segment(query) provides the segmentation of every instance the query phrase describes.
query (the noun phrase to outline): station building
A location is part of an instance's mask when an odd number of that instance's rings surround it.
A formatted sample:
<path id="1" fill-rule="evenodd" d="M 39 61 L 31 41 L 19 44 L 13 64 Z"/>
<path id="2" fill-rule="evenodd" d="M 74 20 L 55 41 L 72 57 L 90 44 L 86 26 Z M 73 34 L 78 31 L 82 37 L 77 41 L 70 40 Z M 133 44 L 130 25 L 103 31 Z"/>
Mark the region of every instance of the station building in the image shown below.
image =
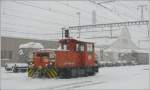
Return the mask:
<path id="1" fill-rule="evenodd" d="M 133 61 L 134 61 L 138 64 L 149 64 L 150 58 L 150 39 L 148 40 L 141 41 L 140 46 L 140 47 L 135 44 L 131 39 L 130 33 L 129 32 L 127 28 L 124 28 L 121 33 L 119 37 L 114 41 L 110 44 L 102 45 L 98 46 L 97 53 L 97 60 L 100 62 L 104 62 L 102 61 L 109 62 L 126 61 L 128 62 Z M 143 42 L 145 41 L 145 43 Z"/>

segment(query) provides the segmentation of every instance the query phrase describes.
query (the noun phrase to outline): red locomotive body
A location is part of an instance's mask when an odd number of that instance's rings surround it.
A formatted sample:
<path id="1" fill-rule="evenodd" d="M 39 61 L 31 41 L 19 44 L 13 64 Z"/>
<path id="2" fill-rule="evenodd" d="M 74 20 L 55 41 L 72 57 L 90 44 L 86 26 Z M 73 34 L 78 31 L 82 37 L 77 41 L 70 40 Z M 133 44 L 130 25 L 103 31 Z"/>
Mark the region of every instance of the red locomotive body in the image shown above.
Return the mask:
<path id="1" fill-rule="evenodd" d="M 49 74 L 46 76 L 53 77 L 57 77 L 55 76 L 66 78 L 74 77 L 85 76 L 94 75 L 97 71 L 98 73 L 98 68 L 95 59 L 94 43 L 89 42 L 85 42 L 70 38 L 66 38 L 68 39 L 61 39 L 60 42 L 59 40 L 61 49 L 59 50 L 40 50 L 36 52 L 34 52 L 32 69 L 34 68 L 38 69 L 39 67 L 41 71 L 44 71 L 45 68 L 50 71 L 42 72 L 42 75 Z M 32 77 L 33 74 L 28 75 Z M 36 71 L 35 69 L 34 73 Z"/>
<path id="2" fill-rule="evenodd" d="M 78 41 L 74 39 L 64 39 L 60 41 L 62 49 L 64 49 L 65 46 L 67 48 L 65 49 L 69 51 L 57 51 L 56 52 L 56 66 L 62 68 L 77 67 L 90 67 L 95 66 L 95 57 L 94 44 L 92 43 L 90 43 Z"/>

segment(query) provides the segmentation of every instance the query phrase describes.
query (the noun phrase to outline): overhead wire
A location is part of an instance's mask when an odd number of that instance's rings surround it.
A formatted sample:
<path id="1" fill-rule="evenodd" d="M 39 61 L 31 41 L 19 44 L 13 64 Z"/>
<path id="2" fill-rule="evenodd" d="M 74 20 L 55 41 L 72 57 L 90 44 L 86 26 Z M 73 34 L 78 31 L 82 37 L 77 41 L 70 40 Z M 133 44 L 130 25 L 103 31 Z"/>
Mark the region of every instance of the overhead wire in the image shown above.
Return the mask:
<path id="1" fill-rule="evenodd" d="M 93 0 L 87 0 L 90 2 L 94 4 L 98 5 L 111 12 L 112 13 L 113 13 L 118 16 L 122 19 L 124 19 L 120 16 L 123 16 L 133 19 L 133 18 L 125 15 L 117 11 L 115 12 L 111 9 L 100 3 L 98 3 Z"/>
<path id="2" fill-rule="evenodd" d="M 17 9 L 15 9 L 14 8 L 12 9 L 11 7 L 7 8 L 5 7 L 5 10 L 7 10 L 7 11 L 16 11 L 16 12 L 19 12 L 19 11 L 17 11 Z M 33 14 L 35 15 L 36 14 L 28 11 L 23 11 L 23 13 L 28 15 Z M 47 16 L 43 16 L 43 15 L 39 14 L 36 17 L 47 17 Z M 65 19 L 61 19 L 59 18 L 59 21 L 67 22 Z M 50 18 L 52 21 L 55 21 L 56 19 L 58 19 L 58 18 Z M 68 23 L 72 23 L 72 21 L 70 21 Z M 50 16 L 48 15 L 48 16 Z"/>
<path id="3" fill-rule="evenodd" d="M 90 12 L 76 7 L 69 4 L 64 3 L 60 2 L 57 2 L 71 8 L 81 11 L 85 13 L 87 13 L 87 15 L 88 15 L 92 14 Z M 96 15 L 97 16 L 101 18 L 103 17 L 104 18 L 109 20 L 113 20 L 109 18 L 104 16 Z"/>
<path id="4" fill-rule="evenodd" d="M 65 26 L 66 25 L 55 22 L 50 21 L 46 21 L 39 19 L 32 18 L 20 16 L 19 15 L 9 14 L 5 12 L 4 12 L 0 15 L 5 15 L 19 18 L 26 20 L 35 21 L 41 23 L 49 24 L 48 23 L 50 24 L 57 25 Z"/>
<path id="5" fill-rule="evenodd" d="M 2 23 L 5 24 L 16 26 L 17 26 L 21 27 L 19 26 L 24 27 L 30 28 L 28 27 L 36 29 L 37 30 L 38 29 L 45 30 L 52 29 L 53 30 L 51 27 L 47 28 L 40 27 L 38 26 L 28 25 L 17 23 L 4 22 Z"/>
<path id="6" fill-rule="evenodd" d="M 138 7 L 128 6 L 130 5 L 127 6 L 123 3 L 120 2 L 119 4 L 116 4 L 122 7 L 126 8 L 126 9 L 131 11 L 130 14 L 131 12 L 133 16 L 138 14 L 135 14 L 138 12 L 134 12 L 137 10 L 133 10 L 131 9 L 136 8 Z M 136 18 L 138 20 L 139 20 L 137 16 Z M 131 7 L 133 8 L 130 8 Z"/>
<path id="7" fill-rule="evenodd" d="M 50 12 L 56 13 L 59 14 L 63 14 L 63 15 L 72 17 L 77 18 L 76 14 L 70 14 L 59 10 L 53 9 L 48 9 L 35 5 L 33 5 L 34 3 L 31 4 L 31 2 L 29 3 L 25 2 L 27 3 L 21 2 L 14 2 L 16 3 L 24 5 L 29 6 L 43 10 Z M 86 20 L 90 18 L 85 18 L 84 16 L 84 20 L 87 21 L 89 20 Z"/>
<path id="8" fill-rule="evenodd" d="M 8 32 L 15 32 L 25 34 L 38 35 L 53 35 L 62 34 L 60 33 L 33 33 L 29 32 L 17 31 L 16 30 L 21 30 L 17 28 L 10 27 L 6 26 L 8 27 L 1 27 L 1 31 Z M 14 28 L 15 30 L 13 30 Z M 8 29 L 10 30 L 7 30 Z"/>
<path id="9" fill-rule="evenodd" d="M 31 4 L 27 3 L 29 4 L 22 2 L 17 2 L 19 1 L 15 2 L 17 1 L 14 2 L 20 4 L 24 5 L 29 6 L 43 10 L 50 12 L 54 12 L 59 14 L 63 14 L 68 16 L 75 17 L 74 15 L 62 12 L 58 11 L 53 9 L 53 10 L 40 7 L 41 6 L 34 5 L 30 3 Z"/>
<path id="10" fill-rule="evenodd" d="M 115 10 L 117 13 L 129 18 L 133 19 L 133 17 L 136 21 L 138 19 L 134 16 L 137 15 L 133 12 L 135 11 L 133 11 L 128 7 L 123 6 L 125 5 L 121 5 L 117 4 L 116 6 L 115 4 L 115 8 L 117 6 L 123 7 L 121 8 L 124 9 L 122 8 L 129 10 L 127 11 L 131 11 L 127 13 L 128 12 L 120 12 L 116 10 Z M 111 4 L 110 4 L 113 8 L 114 6 L 113 4 L 115 3 Z M 125 11 L 123 10 L 121 10 L 121 11 Z M 130 13 L 130 14 L 129 15 L 129 13 Z M 131 15 L 131 13 L 132 13 L 132 14 Z"/>

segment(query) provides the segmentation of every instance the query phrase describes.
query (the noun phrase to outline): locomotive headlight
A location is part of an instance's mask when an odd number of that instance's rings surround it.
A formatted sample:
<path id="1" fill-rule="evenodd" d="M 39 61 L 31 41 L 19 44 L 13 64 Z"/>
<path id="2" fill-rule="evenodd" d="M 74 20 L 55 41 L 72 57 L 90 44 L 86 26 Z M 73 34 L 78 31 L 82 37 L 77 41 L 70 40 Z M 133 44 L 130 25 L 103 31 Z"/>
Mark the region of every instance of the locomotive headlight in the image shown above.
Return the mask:
<path id="1" fill-rule="evenodd" d="M 42 69 L 42 66 L 38 66 L 39 69 Z"/>
<path id="2" fill-rule="evenodd" d="M 50 65 L 52 65 L 52 62 L 50 62 Z"/>
<path id="3" fill-rule="evenodd" d="M 29 67 L 32 67 L 30 68 L 34 67 L 34 64 L 30 64 Z"/>
<path id="4" fill-rule="evenodd" d="M 36 65 L 32 64 L 30 65 L 33 67 Z"/>
<path id="5" fill-rule="evenodd" d="M 48 66 L 48 64 L 45 64 L 45 66 Z"/>

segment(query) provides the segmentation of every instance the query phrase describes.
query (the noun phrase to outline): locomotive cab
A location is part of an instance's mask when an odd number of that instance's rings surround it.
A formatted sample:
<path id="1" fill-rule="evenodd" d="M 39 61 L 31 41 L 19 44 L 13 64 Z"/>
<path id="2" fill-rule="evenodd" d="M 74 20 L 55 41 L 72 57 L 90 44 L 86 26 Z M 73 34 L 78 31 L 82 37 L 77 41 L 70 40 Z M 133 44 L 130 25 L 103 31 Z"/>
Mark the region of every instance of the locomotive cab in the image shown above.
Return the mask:
<path id="1" fill-rule="evenodd" d="M 94 43 L 90 42 L 79 41 L 75 39 L 69 39 L 71 38 L 67 39 L 64 39 L 60 40 L 60 45 L 62 50 L 67 50 L 79 52 L 83 52 L 94 53 Z"/>
<path id="2" fill-rule="evenodd" d="M 58 69 L 59 75 L 63 77 L 74 77 L 83 76 L 94 75 L 97 71 L 98 73 L 98 68 L 96 63 L 95 56 L 94 43 L 90 42 L 86 42 L 70 38 L 65 38 L 67 39 L 61 39 L 60 42 L 61 49 L 64 51 L 56 51 L 56 65 Z"/>

